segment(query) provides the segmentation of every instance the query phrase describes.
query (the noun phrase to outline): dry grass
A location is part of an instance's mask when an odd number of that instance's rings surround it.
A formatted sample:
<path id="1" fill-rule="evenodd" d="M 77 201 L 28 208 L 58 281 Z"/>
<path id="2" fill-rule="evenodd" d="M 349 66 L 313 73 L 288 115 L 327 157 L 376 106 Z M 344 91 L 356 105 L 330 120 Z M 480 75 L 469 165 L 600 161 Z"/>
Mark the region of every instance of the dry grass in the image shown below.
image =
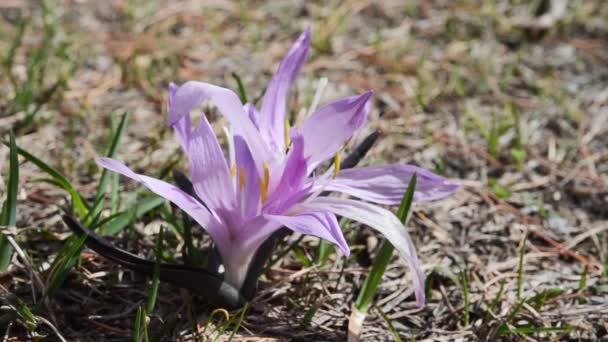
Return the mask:
<path id="1" fill-rule="evenodd" d="M 405 264 L 397 257 L 389 267 L 376 302 L 405 340 L 433 341 L 558 340 L 592 341 L 608 339 L 608 286 L 605 263 L 608 258 L 608 10 L 601 0 L 568 2 L 564 15 L 546 29 L 534 28 L 533 5 L 517 1 L 440 1 L 422 2 L 384 1 L 382 5 L 355 1 L 333 1 L 328 3 L 196 1 L 47 1 L 49 12 L 43 13 L 38 1 L 0 4 L 0 53 L 5 59 L 22 20 L 29 21 L 8 73 L 0 75 L 0 132 L 17 129 L 17 144 L 57 168 L 84 193 L 94 197 L 99 173 L 92 160 L 103 153 L 109 130 L 109 112 L 130 111 L 130 120 L 117 155 L 134 168 L 155 175 L 168 159 L 179 156 L 178 146 L 165 126 L 165 89 L 169 81 L 202 80 L 236 89 L 231 73 L 240 75 L 251 98 L 259 98 L 276 65 L 298 33 L 309 24 L 313 28 L 314 52 L 292 94 L 290 105 L 294 112 L 308 104 L 320 76 L 330 80 L 323 101 L 372 89 L 376 92 L 371 121 L 361 135 L 378 128 L 385 134 L 366 159 L 365 163 L 405 162 L 420 165 L 462 182 L 465 187 L 453 197 L 435 203 L 417 204 L 409 227 L 428 277 L 429 304 L 418 310 L 413 303 Z M 378 237 L 362 226 L 345 226 L 354 254 L 348 260 L 336 254 L 327 266 L 307 268 L 291 252 L 267 274 L 235 337 L 234 341 L 308 340 L 313 341 L 344 340 L 351 306 L 378 245 Z M 70 341 L 104 340 L 115 341 L 132 340 L 138 306 L 147 302 L 149 282 L 86 250 L 59 292 L 33 314 L 40 318 L 38 328 L 30 332 L 23 318 L 0 322 L 4 341 L 30 340 L 41 334 L 55 341 L 60 334 Z M 68 196 L 57 188 L 34 180 L 46 176 L 30 163 L 22 163 L 16 241 L 32 258 L 32 267 L 16 256 L 8 271 L 0 275 L 1 315 L 10 315 L 6 304 L 13 294 L 31 308 L 40 300 L 40 289 L 33 285 L 32 273 L 47 283 L 48 267 L 68 234 L 59 217 L 68 204 Z M 223 324 L 211 324 L 202 335 L 203 326 L 212 321 L 202 299 L 163 283 L 149 325 L 152 337 L 164 330 L 162 340 L 191 340 L 194 334 L 207 336 Z M 113 240 L 116 244 L 152 259 L 156 232 L 162 222 L 158 211 L 150 212 Z M 15 105 L 15 97 L 27 86 L 28 66 L 42 45 L 48 53 L 46 65 L 33 82 L 33 95 L 25 107 Z M 364 340 L 391 340 L 386 322 L 373 309 L 364 326 Z M 167 254 L 180 261 L 181 244 L 174 236 L 167 237 Z M 305 238 L 299 246 L 312 259 L 318 240 Z M 529 232 L 522 276 L 518 282 L 521 248 L 525 232 Z M 460 272 L 467 274 L 469 305 L 465 304 Z M 7 173 L 8 149 L 0 148 L 0 168 Z M 528 326 L 535 331 L 500 332 Z M 123 182 L 123 190 L 135 189 L 133 182 Z M 585 272 L 586 287 L 579 285 Z M 214 115 L 218 130 L 222 120 Z M 30 123 L 26 119 L 38 107 Z"/>

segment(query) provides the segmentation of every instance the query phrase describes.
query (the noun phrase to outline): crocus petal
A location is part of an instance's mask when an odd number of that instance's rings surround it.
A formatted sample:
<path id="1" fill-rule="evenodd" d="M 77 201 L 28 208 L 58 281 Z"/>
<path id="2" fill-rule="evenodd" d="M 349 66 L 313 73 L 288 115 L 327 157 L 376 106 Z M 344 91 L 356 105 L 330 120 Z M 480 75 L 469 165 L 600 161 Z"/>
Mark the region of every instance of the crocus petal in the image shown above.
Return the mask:
<path id="1" fill-rule="evenodd" d="M 427 201 L 441 199 L 455 192 L 461 186 L 449 182 L 444 178 L 417 166 L 400 164 L 386 166 L 362 167 L 342 170 L 335 179 L 329 180 L 323 190 L 342 192 L 355 197 L 380 204 L 395 205 L 400 203 L 412 176 L 416 173 L 417 177 L 416 190 L 414 194 L 414 201 Z"/>
<path id="2" fill-rule="evenodd" d="M 226 162 L 223 152 L 211 127 L 204 114 L 200 120 L 199 124 L 191 135 L 189 142 L 188 156 L 193 185 L 197 194 L 209 208 L 215 212 L 221 209 L 226 209 L 234 206 L 234 193 L 229 169 Z"/>
<path id="3" fill-rule="evenodd" d="M 316 197 L 311 202 L 299 204 L 298 207 L 314 211 L 325 210 L 364 224 L 378 231 L 398 250 L 400 254 L 408 263 L 414 274 L 413 281 L 417 304 L 420 306 L 424 305 L 425 300 L 424 287 L 424 276 L 419 263 L 414 246 L 406 229 L 396 216 L 389 211 L 378 206 L 357 200 L 328 197 Z"/>
<path id="4" fill-rule="evenodd" d="M 243 138 L 239 136 L 235 136 L 234 141 L 236 161 L 237 179 L 237 184 L 239 196 L 239 201 L 244 219 L 250 218 L 257 214 L 260 207 L 260 193 L 259 176 L 252 156 Z"/>
<path id="5" fill-rule="evenodd" d="M 239 233 L 227 248 L 219 248 L 225 270 L 224 275 L 225 280 L 237 288 L 240 289 L 246 277 L 249 266 L 257 250 L 270 235 L 281 227 L 280 223 L 268 219 L 261 215 L 253 218 L 244 223 Z"/>
<path id="6" fill-rule="evenodd" d="M 305 155 L 308 159 L 308 171 L 311 172 L 320 163 L 332 157 L 351 136 L 365 123 L 370 106 L 369 101 L 373 94 L 371 91 L 359 96 L 355 96 L 333 102 L 322 107 L 316 111 L 306 120 L 298 131 L 303 135 L 305 143 Z"/>
<path id="7" fill-rule="evenodd" d="M 271 178 L 270 192 L 271 194 L 264 208 L 264 212 L 274 214 L 281 214 L 310 191 L 310 187 L 302 192 L 307 176 L 307 162 L 304 156 L 304 141 L 302 136 L 296 134 L 292 136 L 292 144 L 282 169 L 277 168 Z M 281 171 L 281 176 L 274 176 Z M 276 183 L 272 182 L 276 179 L 280 180 Z"/>
<path id="8" fill-rule="evenodd" d="M 158 179 L 139 174 L 137 174 L 119 161 L 109 158 L 96 158 L 97 164 L 107 169 L 121 174 L 141 183 L 156 194 L 168 200 L 176 205 L 190 216 L 205 229 L 209 232 L 214 241 L 220 244 L 224 244 L 227 240 L 228 236 L 211 214 L 200 202 L 177 187 Z"/>
<path id="9" fill-rule="evenodd" d="M 220 113 L 226 117 L 233 127 L 235 135 L 239 135 L 243 137 L 247 143 L 256 161 L 258 171 L 262 171 L 262 164 L 264 160 L 270 163 L 274 161 L 275 157 L 270 153 L 268 148 L 262 139 L 260 133 L 253 124 L 251 120 L 246 120 L 247 114 L 237 95 L 231 90 L 206 83 L 194 81 L 188 81 L 177 89 L 172 97 L 171 105 L 169 111 L 168 125 L 173 128 L 183 117 L 187 115 L 205 100 L 211 100 L 217 107 Z"/>
<path id="10" fill-rule="evenodd" d="M 276 231 L 283 226 L 303 234 L 313 235 L 327 240 L 337 245 L 345 255 L 349 255 L 350 251 L 334 215 L 326 210 L 314 211 L 305 211 L 299 212 L 293 209 L 294 216 L 280 215 L 260 215 L 246 222 L 241 232 L 229 250 L 220 250 L 225 268 L 225 279 L 233 285 L 240 288 L 245 278 L 250 263 L 259 247 Z"/>
<path id="11" fill-rule="evenodd" d="M 250 119 L 254 126 L 259 130 L 260 114 L 259 112 L 254 105 L 250 103 L 246 103 L 244 106 L 245 111 L 247 112 Z"/>
<path id="12" fill-rule="evenodd" d="M 172 127 L 183 149 L 187 152 L 188 148 L 188 142 L 190 138 L 191 130 L 191 117 L 189 113 L 180 118 L 176 122 Z M 174 103 L 175 103 L 174 98 L 176 92 L 178 88 L 176 84 L 170 82 L 168 90 L 168 110 L 169 114 Z"/>
<path id="13" fill-rule="evenodd" d="M 326 211 L 321 211 L 319 212 L 301 212 L 294 216 L 272 215 L 264 215 L 269 219 L 275 221 L 288 228 L 296 232 L 307 235 L 312 235 L 323 239 L 333 243 L 339 247 L 345 256 L 350 256 L 350 250 L 346 242 L 339 225 L 334 214 Z"/>
<path id="14" fill-rule="evenodd" d="M 301 188 L 305 181 L 307 176 L 306 170 L 307 162 L 304 156 L 304 138 L 300 135 L 292 135 L 292 145 L 288 153 L 282 169 L 277 169 L 275 173 L 281 172 L 281 175 L 276 175 L 279 180 L 277 184 L 271 184 L 271 189 L 276 194 L 280 196 L 290 192 L 295 191 Z"/>
<path id="15" fill-rule="evenodd" d="M 264 138 L 276 152 L 283 152 L 285 149 L 285 135 L 284 131 L 287 95 L 292 84 L 298 73 L 308 56 L 310 48 L 310 29 L 306 29 L 299 37 L 287 53 L 269 84 L 263 98 L 262 103 L 260 121 L 260 129 Z"/>
<path id="16" fill-rule="evenodd" d="M 235 245 L 239 247 L 230 253 L 228 264 L 234 264 L 234 267 L 240 267 L 235 259 L 241 260 L 250 259 L 257 250 L 260 245 L 277 230 L 283 226 L 285 226 L 299 233 L 313 235 L 327 240 L 339 246 L 345 255 L 349 255 L 350 251 L 334 215 L 327 210 L 309 210 L 302 208 L 292 210 L 293 215 L 272 215 L 266 214 L 258 216 L 246 223 Z M 244 258 L 243 254 L 250 255 Z"/>

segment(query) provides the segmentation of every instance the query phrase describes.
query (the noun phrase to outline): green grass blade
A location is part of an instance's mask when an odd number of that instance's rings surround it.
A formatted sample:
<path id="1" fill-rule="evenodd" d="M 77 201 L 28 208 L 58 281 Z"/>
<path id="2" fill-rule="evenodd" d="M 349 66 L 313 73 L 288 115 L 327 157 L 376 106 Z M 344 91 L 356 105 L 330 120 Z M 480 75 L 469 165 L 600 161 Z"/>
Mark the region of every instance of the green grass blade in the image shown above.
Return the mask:
<path id="1" fill-rule="evenodd" d="M 298 246 L 301 241 L 303 240 L 304 236 L 305 235 L 301 235 L 301 236 L 289 245 L 289 246 L 278 252 L 276 257 L 270 261 L 268 262 L 267 266 L 263 269 L 262 274 L 267 272 L 278 262 L 297 246 Z"/>
<path id="2" fill-rule="evenodd" d="M 540 311 L 547 301 L 558 297 L 566 292 L 566 290 L 561 288 L 549 288 L 537 294 L 531 298 L 526 301 L 528 303 L 538 311 Z"/>
<path id="3" fill-rule="evenodd" d="M 326 240 L 320 239 L 315 258 L 315 263 L 320 266 L 325 265 L 329 259 L 330 255 L 332 254 L 335 249 L 335 244 L 331 243 Z M 349 221 L 347 218 L 343 217 L 340 219 L 339 226 L 343 227 L 347 225 Z"/>
<path id="4" fill-rule="evenodd" d="M 110 158 L 114 158 L 122 135 L 125 129 L 128 117 L 129 116 L 126 111 L 122 116 L 119 124 L 115 131 L 112 127 L 111 133 L 110 142 L 106 156 Z M 92 208 L 90 217 L 95 217 L 102 210 L 103 206 L 103 201 L 97 201 L 99 199 L 104 197 L 110 177 L 113 173 L 104 168 L 100 179 L 96 196 L 96 203 Z M 91 224 L 90 222 L 84 221 L 85 225 Z M 113 118 L 111 121 L 114 122 Z"/>
<path id="5" fill-rule="evenodd" d="M 563 333 L 572 331 L 576 329 L 576 327 L 567 325 L 566 326 L 546 327 L 539 327 L 529 326 L 519 327 L 511 329 L 507 327 L 503 327 L 499 330 L 498 335 L 503 335 L 518 334 L 529 335 L 541 333 Z"/>
<path id="6" fill-rule="evenodd" d="M 504 293 L 505 287 L 505 282 L 503 281 L 501 281 L 499 290 L 489 306 L 489 311 L 494 312 Z"/>
<path id="7" fill-rule="evenodd" d="M 328 240 L 319 239 L 319 244 L 317 249 L 316 258 L 316 264 L 320 266 L 322 266 L 326 264 L 329 258 L 329 257 L 333 251 L 333 244 L 327 241 Z"/>
<path id="8" fill-rule="evenodd" d="M 17 49 L 21 46 L 23 37 L 27 26 L 30 21 L 23 19 L 20 23 L 17 31 L 12 41 L 6 57 L 3 61 L 3 65 L 8 76 L 14 88 L 18 87 L 17 86 L 17 82 L 14 75 L 12 71 Z"/>
<path id="9" fill-rule="evenodd" d="M 244 318 L 245 314 L 248 309 L 248 303 L 245 303 L 244 307 L 240 310 L 240 313 L 237 321 L 228 340 L 229 342 L 232 341 L 236 333 L 240 327 Z"/>
<path id="10" fill-rule="evenodd" d="M 587 288 L 587 284 L 588 268 L 586 265 L 579 281 L 578 291 L 581 296 L 578 300 L 579 304 L 584 304 L 586 301 L 584 297 L 584 293 Z"/>
<path id="11" fill-rule="evenodd" d="M 305 252 L 301 247 L 297 246 L 296 245 L 293 249 L 293 253 L 303 266 L 304 268 L 308 268 L 313 266 L 312 262 L 308 257 Z"/>
<path id="12" fill-rule="evenodd" d="M 358 310 L 365 313 L 369 308 L 372 302 L 378 286 L 393 254 L 394 248 L 389 242 L 385 240 L 382 245 L 373 263 L 372 268 L 365 281 L 361 291 L 358 296 L 355 304 Z"/>
<path id="13" fill-rule="evenodd" d="M 164 205 L 160 207 L 160 215 L 163 220 L 168 224 L 168 226 L 178 239 L 181 242 L 186 242 L 184 238 L 184 229 L 178 221 L 177 217 L 171 212 L 168 205 Z M 182 250 L 184 256 L 184 260 L 188 260 L 188 246 L 184 243 Z"/>
<path id="14" fill-rule="evenodd" d="M 232 76 L 235 80 L 237 84 L 239 97 L 242 103 L 245 104 L 248 102 L 248 99 L 244 85 L 241 79 L 237 74 L 233 72 Z"/>
<path id="15" fill-rule="evenodd" d="M 519 267 L 518 271 L 517 288 L 517 299 L 521 301 L 523 294 L 524 271 L 525 262 L 525 258 L 527 238 L 528 232 L 526 231 L 524 235 L 522 245 L 520 251 Z"/>
<path id="16" fill-rule="evenodd" d="M 164 198 L 153 196 L 155 197 L 148 197 L 142 200 L 137 202 L 137 206 L 132 210 L 128 210 L 122 213 L 117 215 L 110 223 L 106 225 L 103 231 L 105 235 L 116 235 L 132 223 L 135 219 L 140 217 L 160 206 L 165 202 Z"/>
<path id="17" fill-rule="evenodd" d="M 19 167 L 14 133 L 10 132 L 9 175 L 6 199 L 2 207 L 2 211 L 0 219 L 0 224 L 6 226 L 16 226 L 17 201 L 17 197 L 19 178 Z M 0 235 L 0 272 L 6 271 L 10 263 L 12 255 L 12 248 L 7 239 L 2 235 Z"/>
<path id="18" fill-rule="evenodd" d="M 356 308 L 361 312 L 365 312 L 369 309 L 380 282 L 393 254 L 394 248 L 389 242 L 385 240 L 382 245 L 375 259 L 370 272 L 367 277 L 355 303 Z M 412 204 L 417 180 L 417 176 L 414 174 L 409 183 L 398 211 L 398 217 L 402 223 L 405 223 Z"/>
<path id="19" fill-rule="evenodd" d="M 162 257 L 163 239 L 164 233 L 164 229 L 165 228 L 161 227 L 158 238 L 156 246 L 155 255 L 155 261 L 153 277 L 151 290 L 150 291 L 150 295 L 147 308 L 147 312 L 153 313 L 156 302 L 159 285 L 160 265 Z"/>
<path id="20" fill-rule="evenodd" d="M 318 311 L 321 306 L 321 302 L 316 302 L 308 309 L 304 315 L 301 322 L 300 323 L 300 327 L 303 328 L 310 326 L 314 317 L 314 316 Z"/>
<path id="21" fill-rule="evenodd" d="M 61 173 L 38 158 L 23 149 L 17 147 L 17 152 L 28 161 L 33 163 L 41 170 L 51 176 L 55 183 L 69 193 L 71 197 L 73 208 L 78 212 L 81 217 L 84 217 L 88 214 L 89 208 L 81 196 L 74 187 Z"/>
<path id="22" fill-rule="evenodd" d="M 461 283 L 463 291 L 464 303 L 464 327 L 468 327 L 470 323 L 470 306 L 469 291 L 467 275 L 465 271 L 461 271 Z"/>
<path id="23" fill-rule="evenodd" d="M 142 320 L 145 320 L 145 316 L 143 307 L 141 305 L 138 309 L 136 317 L 135 326 L 134 342 L 138 342 L 141 341 L 141 336 Z"/>
<path id="24" fill-rule="evenodd" d="M 119 185 L 119 174 L 117 173 L 113 173 L 111 177 L 111 209 L 110 213 L 115 215 L 118 211 L 119 205 L 118 201 L 119 199 L 118 193 Z"/>
<path id="25" fill-rule="evenodd" d="M 0 224 L 8 226 L 15 226 L 16 222 L 16 214 L 17 196 L 19 176 L 19 169 L 16 145 L 14 133 L 12 131 L 10 134 L 9 176 L 7 194 L 6 200 L 3 205 L 1 218 L 0 219 Z"/>
<path id="26" fill-rule="evenodd" d="M 60 288 L 71 270 L 76 264 L 81 251 L 84 245 L 84 243 L 87 237 L 86 235 L 79 237 L 72 235 L 66 242 L 56 257 L 51 267 L 49 278 L 50 280 L 48 285 L 44 294 L 44 298 L 52 297 Z M 43 303 L 44 301 L 38 302 Z"/>
<path id="27" fill-rule="evenodd" d="M 394 327 L 391 320 L 389 318 L 379 307 L 375 305 L 374 307 L 387 324 L 396 342 L 402 342 L 398 332 L 397 331 Z"/>

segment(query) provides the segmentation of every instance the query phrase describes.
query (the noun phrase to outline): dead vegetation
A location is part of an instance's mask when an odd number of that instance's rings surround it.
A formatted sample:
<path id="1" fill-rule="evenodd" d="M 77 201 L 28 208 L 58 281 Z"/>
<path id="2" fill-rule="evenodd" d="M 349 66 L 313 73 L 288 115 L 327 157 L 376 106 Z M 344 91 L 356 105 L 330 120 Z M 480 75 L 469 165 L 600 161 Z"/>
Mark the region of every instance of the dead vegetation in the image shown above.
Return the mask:
<path id="1" fill-rule="evenodd" d="M 290 98 L 294 113 L 309 104 L 320 77 L 329 79 L 323 101 L 372 89 L 376 92 L 371 121 L 359 138 L 377 128 L 384 134 L 364 163 L 406 162 L 420 165 L 459 181 L 465 186 L 457 195 L 435 203 L 417 204 L 409 226 L 427 275 L 428 305 L 422 309 L 414 307 L 405 264 L 397 257 L 389 267 L 376 302 L 364 326 L 363 340 L 391 340 L 392 336 L 382 311 L 403 340 L 432 341 L 562 340 L 591 341 L 608 339 L 608 32 L 608 7 L 601 0 L 568 2 L 556 1 L 455 1 L 385 2 L 333 1 L 328 3 L 196 1 L 50 1 L 11 2 L 0 4 L 0 49 L 4 68 L 0 78 L 0 131 L 6 141 L 11 128 L 17 133 L 17 144 L 61 172 L 88 199 L 94 199 L 100 173 L 92 159 L 103 154 L 110 132 L 110 112 L 131 114 L 117 157 L 150 175 L 167 175 L 170 168 L 183 169 L 184 163 L 176 141 L 165 127 L 165 89 L 170 81 L 202 80 L 236 89 L 231 73 L 239 74 L 250 97 L 256 99 L 295 36 L 307 26 L 313 27 L 313 54 Z M 4 341 L 46 339 L 132 341 L 138 308 L 148 302 L 151 281 L 116 266 L 86 249 L 52 297 L 40 298 L 53 281 L 51 265 L 69 235 L 59 216 L 70 207 L 70 197 L 56 186 L 35 180 L 49 177 L 32 163 L 21 160 L 17 228 L 2 228 L 30 258 L 15 255 L 7 271 L 0 274 L 0 330 Z M 233 340 L 238 341 L 344 341 L 351 307 L 378 246 L 379 238 L 366 228 L 350 224 L 344 227 L 354 254 L 347 260 L 335 252 L 325 266 L 314 266 L 318 239 L 305 238 L 268 271 Z M 149 312 L 150 340 L 228 339 L 235 327 L 234 314 L 227 325 L 222 312 L 209 313 L 202 298 L 161 283 L 154 312 Z M 114 244 L 153 260 L 156 234 L 165 221 L 162 204 L 137 217 L 112 238 Z M 145 194 L 133 195 L 134 183 L 121 180 L 121 208 L 150 199 Z M 167 232 L 165 259 L 183 261 L 183 241 Z M 5 198 L 9 149 L 0 148 L 1 198 Z M 222 124 L 218 115 L 212 116 L 218 131 Z M 206 239 L 196 232 L 198 244 Z"/>

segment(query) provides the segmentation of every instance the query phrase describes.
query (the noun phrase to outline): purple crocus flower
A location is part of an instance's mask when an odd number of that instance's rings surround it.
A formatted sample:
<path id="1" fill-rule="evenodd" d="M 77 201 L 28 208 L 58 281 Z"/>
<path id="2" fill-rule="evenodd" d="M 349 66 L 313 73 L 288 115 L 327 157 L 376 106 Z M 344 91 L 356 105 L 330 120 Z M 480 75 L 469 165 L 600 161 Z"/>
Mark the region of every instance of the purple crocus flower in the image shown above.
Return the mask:
<path id="1" fill-rule="evenodd" d="M 286 123 L 286 101 L 289 89 L 310 51 L 310 30 L 306 30 L 290 49 L 270 83 L 263 98 L 260 112 L 251 104 L 242 105 L 237 95 L 230 90 L 206 83 L 191 81 L 179 86 L 170 84 L 168 106 L 168 125 L 173 128 L 188 158 L 194 190 L 205 205 L 178 188 L 163 181 L 135 173 L 120 162 L 109 158 L 97 158 L 99 165 L 138 181 L 157 194 L 172 202 L 186 212 L 206 230 L 217 245 L 225 268 L 224 279 L 237 288 L 241 287 L 252 259 L 260 245 L 283 225 L 298 233 L 313 235 L 335 243 L 347 257 L 349 249 L 336 219 L 338 215 L 360 222 L 382 233 L 395 247 L 413 270 L 415 291 L 418 304 L 424 304 L 424 277 L 412 242 L 405 228 L 393 213 L 369 202 L 388 205 L 398 204 L 412 175 L 417 174 L 418 184 L 414 197 L 418 201 L 439 199 L 452 193 L 459 187 L 426 170 L 410 165 L 396 165 L 363 167 L 344 170 L 335 169 L 316 176 L 314 172 L 319 165 L 333 157 L 343 146 L 365 123 L 369 111 L 372 92 L 339 100 L 326 105 L 313 112 L 300 127 L 288 129 Z M 196 128 L 192 129 L 190 112 L 206 100 L 211 100 L 230 123 L 232 134 L 229 156 L 227 160 L 209 123 L 203 114 Z M 340 192 L 359 199 L 318 196 L 321 191 Z"/>

